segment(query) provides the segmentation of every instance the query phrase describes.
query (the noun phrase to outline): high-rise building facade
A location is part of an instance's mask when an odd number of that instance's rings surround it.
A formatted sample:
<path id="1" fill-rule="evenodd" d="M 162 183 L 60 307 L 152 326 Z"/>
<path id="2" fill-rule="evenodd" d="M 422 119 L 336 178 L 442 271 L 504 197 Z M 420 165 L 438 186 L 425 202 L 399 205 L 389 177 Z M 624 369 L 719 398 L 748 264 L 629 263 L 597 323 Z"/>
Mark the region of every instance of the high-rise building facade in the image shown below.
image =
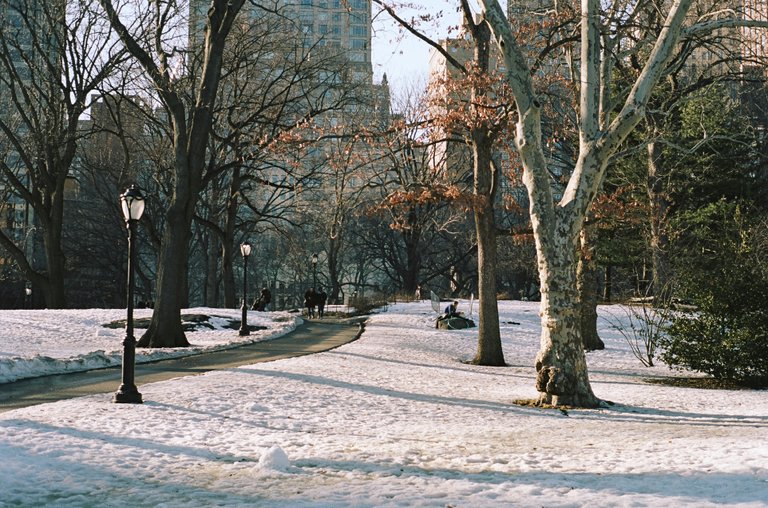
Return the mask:
<path id="1" fill-rule="evenodd" d="M 744 44 L 744 54 L 746 58 L 765 61 L 768 56 L 768 31 L 764 28 L 746 27 L 742 29 L 742 33 Z M 745 19 L 758 21 L 761 20 L 768 20 L 768 1 L 764 0 L 742 0 L 743 4 Z M 765 67 L 762 72 L 767 72 Z"/>
<path id="2" fill-rule="evenodd" d="M 354 70 L 354 79 L 359 82 L 370 81 L 372 72 L 371 57 L 371 9 L 369 0 L 293 0 L 286 3 L 289 9 L 296 14 L 302 32 L 305 36 L 305 44 L 310 45 L 314 44 L 343 52 Z"/>
<path id="3" fill-rule="evenodd" d="M 372 77 L 371 50 L 371 11 L 370 0 L 273 0 L 268 10 L 246 2 L 241 20 L 246 19 L 250 22 L 263 22 L 270 19 L 279 23 L 289 22 L 300 35 L 301 42 L 305 49 L 321 47 L 336 51 L 347 59 L 353 71 L 352 78 L 358 82 L 370 82 Z M 207 10 L 211 1 L 201 0 L 190 0 L 189 27 L 190 45 L 199 44 L 202 39 Z"/>
<path id="4" fill-rule="evenodd" d="M 3 39 L 3 58 L 0 67 L 0 122 L 4 128 L 0 132 L 0 160 L 15 176 L 22 185 L 28 185 L 28 174 L 14 142 L 24 142 L 28 129 L 22 120 L 22 114 L 29 114 L 37 98 L 26 95 L 36 74 L 34 66 L 40 66 L 42 58 L 39 51 L 46 48 L 45 41 L 53 40 L 40 35 L 51 30 L 35 30 L 34 27 L 44 27 L 43 3 L 30 0 L 0 0 L 0 35 Z M 39 256 L 40 229 L 36 227 L 33 209 L 19 195 L 18 191 L 4 178 L 0 178 L 0 231 L 20 249 L 33 267 L 37 267 Z M 17 285 L 15 263 L 4 250 L 0 248 L 0 302 L 0 307 L 18 306 L 17 300 L 23 297 L 23 290 Z M 31 285 L 27 285 L 26 289 L 31 292 Z M 57 2 L 51 2 L 52 8 Z M 56 49 L 48 46 L 52 52 Z"/>
<path id="5" fill-rule="evenodd" d="M 9 58 L 4 58 L 0 71 L 0 119 L 4 127 L 12 131 L 16 131 L 21 128 L 18 112 L 12 100 L 13 96 L 30 81 L 31 69 L 25 59 L 30 56 L 33 45 L 32 35 L 24 22 L 25 1 L 0 0 L 0 32 L 4 40 L 4 47 L 9 50 L 2 52 Z M 18 229 L 27 218 L 19 215 L 25 211 L 21 203 L 14 203 L 14 199 L 7 194 L 0 179 L 0 190 L 4 198 L 0 203 L 0 212 L 3 216 L 2 229 Z M 4 133 L 0 135 L 0 157 L 8 168 L 16 168 L 21 163 L 10 140 Z M 13 233 L 23 234 L 22 230 Z M 0 264 L 4 261 L 0 257 Z"/>
<path id="6" fill-rule="evenodd" d="M 738 69 L 740 64 L 734 56 L 741 56 L 746 65 L 768 57 L 768 33 L 764 28 L 742 27 L 722 28 L 714 33 L 718 38 L 707 43 L 707 37 L 699 37 L 694 43 L 694 47 L 685 65 L 692 71 L 705 69 L 709 72 L 721 72 L 731 66 L 731 69 Z M 691 23 L 735 17 L 746 20 L 768 20 L 768 0 L 696 0 L 690 9 L 688 16 Z M 555 16 L 557 5 L 553 0 L 510 0 L 507 7 L 509 18 L 515 28 L 529 27 L 530 36 L 526 40 L 530 44 L 537 39 L 537 34 L 531 31 L 530 27 L 550 25 Z M 665 5 L 670 6 L 672 2 L 668 1 Z"/>
<path id="7" fill-rule="evenodd" d="M 383 164 L 384 157 L 370 153 L 378 148 L 368 135 L 390 123 L 389 90 L 385 75 L 380 84 L 373 84 L 371 37 L 371 0 L 267 0 L 256 5 L 246 2 L 227 43 L 227 51 L 251 45 L 259 50 L 234 56 L 243 60 L 243 75 L 247 75 L 247 97 L 240 101 L 233 94 L 228 97 L 244 113 L 258 113 L 262 103 L 278 105 L 263 113 L 263 123 L 274 122 L 275 128 L 265 132 L 264 139 L 284 130 L 281 140 L 260 151 L 243 171 L 258 175 L 260 183 L 242 191 L 250 203 L 266 207 L 285 207 L 281 216 L 297 220 L 337 201 L 335 182 L 344 181 L 341 187 L 347 193 L 359 192 L 369 182 L 373 164 Z M 189 35 L 190 60 L 200 53 L 209 0 L 190 0 Z M 295 273 L 282 266 L 270 278 L 277 305 L 287 296 L 281 285 L 290 284 Z M 222 96 L 239 82 L 231 74 L 221 81 Z M 272 252 L 278 252 L 283 239 L 276 239 Z M 262 234 L 263 249 L 271 243 Z M 244 208 L 244 217 L 251 213 Z"/>

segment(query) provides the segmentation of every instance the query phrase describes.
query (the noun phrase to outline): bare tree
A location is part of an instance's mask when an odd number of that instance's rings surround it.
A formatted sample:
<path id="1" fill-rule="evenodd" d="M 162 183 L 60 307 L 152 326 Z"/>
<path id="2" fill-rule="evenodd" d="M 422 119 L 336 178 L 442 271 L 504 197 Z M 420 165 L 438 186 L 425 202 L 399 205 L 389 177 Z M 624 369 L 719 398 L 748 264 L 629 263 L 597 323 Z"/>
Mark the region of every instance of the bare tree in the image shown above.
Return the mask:
<path id="1" fill-rule="evenodd" d="M 373 132 L 377 127 L 372 125 L 371 129 L 359 128 L 371 120 L 369 112 L 365 111 L 360 114 L 350 114 L 335 135 L 327 131 L 328 138 L 322 142 L 322 167 L 318 173 L 319 185 L 314 191 L 315 195 L 307 208 L 309 227 L 317 232 L 316 237 L 322 239 L 318 249 L 324 253 L 323 263 L 328 273 L 328 291 L 330 303 L 338 303 L 342 289 L 342 283 L 348 271 L 346 266 L 348 262 L 350 246 L 348 239 L 350 228 L 357 224 L 356 220 L 370 205 L 369 193 L 372 174 L 376 174 L 374 168 L 380 158 L 372 151 L 372 139 L 377 135 Z"/>
<path id="2" fill-rule="evenodd" d="M 300 25 L 281 13 L 272 13 L 261 23 L 240 27 L 226 54 L 223 83 L 204 183 L 225 175 L 229 187 L 218 225 L 209 220 L 206 224 L 216 233 L 221 245 L 225 305 L 232 305 L 234 295 L 231 262 L 235 235 L 290 229 L 303 220 L 297 194 L 314 188 L 313 182 L 321 181 L 334 135 L 330 119 L 341 118 L 344 123 L 352 117 L 344 108 L 351 104 L 359 104 L 366 87 L 349 79 L 349 62 L 339 50 L 324 46 L 321 39 L 308 46 L 302 41 Z"/>
<path id="3" fill-rule="evenodd" d="M 478 346 L 473 364 L 501 366 L 505 365 L 500 335 L 496 280 L 497 274 L 497 250 L 496 199 L 501 173 L 498 155 L 494 161 L 495 143 L 501 133 L 507 132 L 508 108 L 498 96 L 489 102 L 492 86 L 488 81 L 493 75 L 490 68 L 491 50 L 491 27 L 483 20 L 475 21 L 466 0 L 462 0 L 465 24 L 475 43 L 474 58 L 477 74 L 472 76 L 469 118 L 469 137 L 472 146 L 475 202 L 473 208 L 477 235 L 479 317 Z"/>
<path id="4" fill-rule="evenodd" d="M 477 271 L 479 306 L 478 348 L 473 363 L 484 365 L 505 365 L 501 343 L 497 299 L 497 247 L 496 200 L 499 182 L 501 178 L 501 158 L 497 152 L 495 144 L 500 136 L 508 131 L 508 122 L 512 113 L 510 103 L 505 103 L 504 87 L 497 86 L 491 67 L 491 34 L 488 24 L 483 20 L 474 20 L 468 1 L 462 0 L 461 7 L 464 17 L 464 26 L 474 42 L 472 61 L 468 64 L 461 61 L 441 45 L 418 31 L 414 23 L 400 18 L 392 7 L 380 1 L 375 2 L 407 30 L 435 49 L 461 77 L 444 79 L 437 93 L 444 98 L 443 117 L 433 119 L 436 127 L 439 131 L 457 135 L 471 149 L 473 181 L 472 186 L 471 207 L 475 220 L 477 255 Z M 429 14 L 421 19 L 430 19 Z M 467 98 L 466 89 L 471 92 Z"/>
<path id="5" fill-rule="evenodd" d="M 174 66 L 178 63 L 177 49 L 167 35 L 179 26 L 173 26 L 174 19 L 178 19 L 177 2 L 151 1 L 148 10 L 136 19 L 136 10 L 124 8 L 129 4 L 117 4 L 111 0 L 99 0 L 114 31 L 152 83 L 166 114 L 175 161 L 171 199 L 166 212 L 159 263 L 156 301 L 150 327 L 137 344 L 144 347 L 175 347 L 188 345 L 181 322 L 181 310 L 186 300 L 188 249 L 195 206 L 202 189 L 206 155 L 221 76 L 226 41 L 245 0 L 212 0 L 207 15 L 202 43 L 204 50 L 194 88 L 194 97 L 190 103 L 186 99 L 187 91 L 179 86 L 188 84 L 183 81 L 177 83 Z"/>
<path id="6" fill-rule="evenodd" d="M 450 252 L 449 245 L 460 245 L 464 256 L 474 252 L 474 242 L 466 243 L 466 203 L 457 206 L 456 197 L 468 191 L 464 173 L 446 170 L 446 151 L 436 149 L 444 139 L 433 130 L 425 128 L 431 124 L 431 100 L 428 94 L 411 89 L 396 98 L 399 116 L 386 135 L 381 138 L 377 150 L 381 160 L 371 184 L 374 202 L 370 205 L 385 222 L 389 223 L 388 231 L 382 233 L 386 247 L 381 249 L 383 271 L 398 289 L 412 295 L 418 285 L 427 284 L 449 273 L 448 267 L 460 263 L 461 254 Z"/>
<path id="7" fill-rule="evenodd" d="M 125 58 L 124 51 L 104 34 L 107 29 L 100 16 L 87 2 L 45 2 L 22 0 L 7 4 L 0 43 L 0 87 L 1 95 L 0 129 L 7 141 L 0 164 L 0 184 L 34 211 L 34 220 L 43 241 L 45 263 L 43 268 L 33 266 L 24 244 L 0 229 L 0 243 L 32 283 L 42 289 L 47 307 L 60 308 L 66 305 L 65 280 L 65 253 L 63 247 L 62 232 L 68 187 L 74 184 L 73 165 L 78 145 L 86 133 L 80 130 L 79 123 L 84 112 L 89 106 L 89 96 L 98 94 Z"/>

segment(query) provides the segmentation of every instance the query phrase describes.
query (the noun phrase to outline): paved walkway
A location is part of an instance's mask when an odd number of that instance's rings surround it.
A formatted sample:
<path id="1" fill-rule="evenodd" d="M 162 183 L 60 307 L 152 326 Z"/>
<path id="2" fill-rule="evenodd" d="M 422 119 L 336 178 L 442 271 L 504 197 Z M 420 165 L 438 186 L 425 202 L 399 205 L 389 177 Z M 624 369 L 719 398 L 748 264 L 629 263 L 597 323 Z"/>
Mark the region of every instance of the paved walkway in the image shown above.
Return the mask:
<path id="1" fill-rule="evenodd" d="M 306 355 L 330 350 L 357 339 L 362 332 L 364 318 L 341 321 L 306 321 L 294 331 L 280 338 L 221 351 L 136 365 L 135 370 L 136 384 L 141 392 L 141 385 L 184 376 L 195 375 L 213 370 L 224 369 L 250 364 Z M 0 384 L 0 412 L 60 400 L 98 393 L 115 392 L 120 385 L 121 371 L 120 366 L 90 371 L 52 375 Z"/>

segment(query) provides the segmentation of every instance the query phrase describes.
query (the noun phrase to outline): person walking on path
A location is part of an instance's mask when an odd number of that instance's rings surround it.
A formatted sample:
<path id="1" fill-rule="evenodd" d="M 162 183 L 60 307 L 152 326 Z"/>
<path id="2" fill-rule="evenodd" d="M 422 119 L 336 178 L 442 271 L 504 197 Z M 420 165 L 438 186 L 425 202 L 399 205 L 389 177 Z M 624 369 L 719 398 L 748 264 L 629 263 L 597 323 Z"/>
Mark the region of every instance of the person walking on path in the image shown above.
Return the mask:
<path id="1" fill-rule="evenodd" d="M 321 286 L 320 290 L 317 296 L 317 300 L 318 314 L 319 318 L 324 318 L 324 313 L 325 307 L 327 300 L 327 294 Z"/>
<path id="2" fill-rule="evenodd" d="M 304 304 L 307 310 L 307 317 L 313 320 L 315 312 L 316 300 L 317 296 L 314 288 L 310 288 L 305 292 L 304 299 Z"/>

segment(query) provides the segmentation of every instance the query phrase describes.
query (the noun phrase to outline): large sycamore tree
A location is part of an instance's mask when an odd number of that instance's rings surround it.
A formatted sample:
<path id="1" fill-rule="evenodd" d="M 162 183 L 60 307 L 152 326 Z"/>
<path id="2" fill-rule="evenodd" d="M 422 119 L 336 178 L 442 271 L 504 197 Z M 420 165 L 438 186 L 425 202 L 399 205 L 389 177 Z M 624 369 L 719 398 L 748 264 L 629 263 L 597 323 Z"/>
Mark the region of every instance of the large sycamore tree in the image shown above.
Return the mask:
<path id="1" fill-rule="evenodd" d="M 203 185 L 203 177 L 206 160 L 205 152 L 211 132 L 226 40 L 245 0 L 212 0 L 208 9 L 203 40 L 203 55 L 191 102 L 185 99 L 189 89 L 181 89 L 174 73 L 178 48 L 164 43 L 177 13 L 177 2 L 154 0 L 148 2 L 148 9 L 141 20 L 136 20 L 136 11 L 125 7 L 112 0 L 99 0 L 114 31 L 150 80 L 168 118 L 174 159 L 171 196 L 166 212 L 158 267 L 157 298 L 149 328 L 137 345 L 148 347 L 176 347 L 189 345 L 181 324 L 181 310 L 187 299 L 188 250 L 194 213 Z"/>
<path id="2" fill-rule="evenodd" d="M 505 63 L 508 83 L 515 98 L 518 116 L 514 143 L 524 167 L 523 180 L 530 198 L 530 215 L 536 245 L 541 295 L 541 345 L 535 361 L 537 373 L 536 386 L 541 404 L 595 407 L 601 403 L 591 389 L 581 337 L 576 275 L 580 234 L 588 211 L 600 188 L 611 157 L 643 118 L 652 90 L 662 77 L 678 42 L 720 28 L 749 24 L 763 26 L 762 22 L 747 22 L 734 18 L 685 23 L 693 0 L 677 0 L 671 5 L 663 26 L 653 40 L 640 41 L 636 58 L 643 60 L 642 69 L 633 85 L 613 108 L 609 99 L 610 71 L 616 56 L 602 49 L 609 47 L 609 36 L 601 31 L 602 13 L 599 0 L 582 0 L 580 30 L 579 144 L 573 171 L 561 198 L 556 201 L 551 190 L 551 178 L 542 144 L 541 99 L 534 91 L 531 69 L 497 0 L 480 0 Z"/>

